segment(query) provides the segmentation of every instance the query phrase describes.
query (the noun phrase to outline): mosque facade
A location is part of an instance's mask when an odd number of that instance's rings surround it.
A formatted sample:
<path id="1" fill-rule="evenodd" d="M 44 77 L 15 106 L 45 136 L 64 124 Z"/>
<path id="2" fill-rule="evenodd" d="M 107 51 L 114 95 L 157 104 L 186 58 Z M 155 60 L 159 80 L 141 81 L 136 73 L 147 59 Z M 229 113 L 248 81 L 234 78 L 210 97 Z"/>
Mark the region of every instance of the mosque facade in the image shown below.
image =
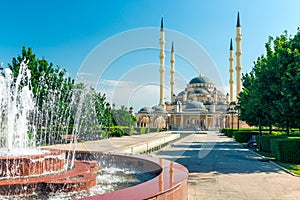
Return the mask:
<path id="1" fill-rule="evenodd" d="M 137 119 L 137 124 L 139 127 L 162 128 L 177 130 L 214 130 L 228 126 L 228 111 L 229 105 L 236 104 L 233 100 L 234 95 L 233 90 L 234 82 L 233 78 L 234 68 L 234 54 L 232 44 L 232 40 L 230 41 L 229 58 L 229 81 L 230 89 L 229 93 L 225 94 L 217 88 L 215 84 L 207 77 L 200 73 L 199 75 L 191 79 L 187 84 L 184 90 L 176 95 L 174 92 L 175 55 L 173 42 L 172 45 L 170 62 L 171 68 L 170 72 L 171 76 L 170 81 L 171 102 L 164 102 L 164 76 L 165 70 L 164 66 L 165 60 L 165 39 L 163 23 L 163 19 L 161 20 L 160 39 L 160 52 L 159 56 L 160 60 L 160 67 L 159 71 L 160 75 L 160 94 L 159 103 L 152 107 L 142 107 L 135 115 Z M 241 47 L 241 41 L 242 39 L 239 12 L 237 17 L 236 36 L 236 90 L 237 96 L 241 89 L 241 68 L 242 70 L 241 59 L 242 54 Z"/>

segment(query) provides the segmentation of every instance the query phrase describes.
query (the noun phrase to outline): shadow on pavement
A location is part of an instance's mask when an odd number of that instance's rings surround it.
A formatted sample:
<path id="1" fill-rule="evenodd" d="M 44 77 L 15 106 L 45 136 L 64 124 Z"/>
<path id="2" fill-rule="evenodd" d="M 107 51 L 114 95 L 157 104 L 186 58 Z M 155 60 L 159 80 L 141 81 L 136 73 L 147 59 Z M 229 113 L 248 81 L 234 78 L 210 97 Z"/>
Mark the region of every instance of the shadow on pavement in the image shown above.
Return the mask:
<path id="1" fill-rule="evenodd" d="M 233 141 L 222 142 L 185 142 L 177 144 L 172 145 L 169 149 L 158 152 L 159 157 L 175 161 L 185 166 L 190 172 L 205 173 L 214 172 L 223 174 L 238 173 L 268 173 L 281 171 L 282 170 L 271 163 L 258 161 L 259 157 L 248 149 L 243 148 L 240 144 Z M 206 155 L 202 157 L 198 155 Z"/>

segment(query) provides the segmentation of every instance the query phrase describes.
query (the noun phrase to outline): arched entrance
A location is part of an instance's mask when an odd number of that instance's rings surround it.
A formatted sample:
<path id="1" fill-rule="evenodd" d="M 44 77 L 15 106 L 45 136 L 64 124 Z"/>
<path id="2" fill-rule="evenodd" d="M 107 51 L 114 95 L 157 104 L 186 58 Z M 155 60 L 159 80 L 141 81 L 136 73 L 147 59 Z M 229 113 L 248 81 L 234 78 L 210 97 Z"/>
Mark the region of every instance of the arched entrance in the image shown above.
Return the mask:
<path id="1" fill-rule="evenodd" d="M 150 127 L 150 120 L 148 116 L 143 116 L 139 119 L 139 123 L 140 127 Z"/>
<path id="2" fill-rule="evenodd" d="M 153 124 L 155 128 L 165 128 L 166 126 L 166 121 L 163 116 L 158 116 L 160 117 L 155 118 L 154 123 L 155 124 Z"/>

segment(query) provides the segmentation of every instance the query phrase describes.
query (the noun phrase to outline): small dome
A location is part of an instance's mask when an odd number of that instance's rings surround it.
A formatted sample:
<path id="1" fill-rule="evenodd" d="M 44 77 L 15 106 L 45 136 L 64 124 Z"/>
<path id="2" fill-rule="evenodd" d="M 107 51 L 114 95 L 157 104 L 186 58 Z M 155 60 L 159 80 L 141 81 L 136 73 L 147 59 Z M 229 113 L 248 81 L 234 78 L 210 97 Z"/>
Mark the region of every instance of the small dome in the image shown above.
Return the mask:
<path id="1" fill-rule="evenodd" d="M 189 83 L 190 84 L 205 83 L 212 83 L 212 81 L 208 78 L 204 76 L 203 77 L 201 73 L 199 76 L 192 79 Z"/>
<path id="2" fill-rule="evenodd" d="M 233 100 L 232 103 L 231 101 L 229 105 L 231 105 L 235 106 L 236 104 L 235 100 L 234 102 Z"/>
<path id="3" fill-rule="evenodd" d="M 206 90 L 202 88 L 199 88 L 197 89 L 192 93 L 197 94 L 205 94 L 206 95 L 210 93 Z"/>
<path id="4" fill-rule="evenodd" d="M 144 107 L 140 109 L 138 113 L 151 113 L 154 111 L 150 108 L 148 107 Z"/>
<path id="5" fill-rule="evenodd" d="M 159 113 L 167 113 L 165 109 L 157 105 L 155 106 L 154 107 L 153 105 L 152 110 L 154 110 L 154 112 Z"/>
<path id="6" fill-rule="evenodd" d="M 187 92 L 186 91 L 182 91 L 177 95 L 180 96 L 184 96 L 182 95 L 187 94 Z"/>
<path id="7" fill-rule="evenodd" d="M 203 103 L 205 104 L 203 105 L 213 105 L 213 102 L 209 101 L 207 101 Z"/>
<path id="8" fill-rule="evenodd" d="M 194 101 L 190 102 L 189 101 L 186 105 L 185 110 L 196 110 L 194 109 L 201 110 L 206 110 L 206 109 L 202 102 Z"/>

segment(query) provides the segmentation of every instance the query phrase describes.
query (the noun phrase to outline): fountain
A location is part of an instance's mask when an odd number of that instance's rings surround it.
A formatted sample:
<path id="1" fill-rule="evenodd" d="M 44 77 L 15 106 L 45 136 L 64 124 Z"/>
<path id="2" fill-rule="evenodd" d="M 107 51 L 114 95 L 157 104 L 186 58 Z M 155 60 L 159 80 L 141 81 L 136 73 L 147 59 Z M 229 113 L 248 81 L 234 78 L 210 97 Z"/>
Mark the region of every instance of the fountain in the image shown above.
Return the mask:
<path id="1" fill-rule="evenodd" d="M 60 129 L 68 129 L 69 117 L 63 118 L 61 113 L 56 113 L 55 100 L 60 98 L 57 91 L 48 91 L 48 102 L 40 107 L 43 111 L 41 114 L 36 107 L 38 100 L 33 98 L 30 82 L 30 72 L 27 67 L 27 63 L 22 60 L 17 78 L 13 78 L 12 72 L 8 69 L 4 69 L 0 75 L 0 155 L 0 198 L 3 199 L 13 196 L 23 199 L 29 199 L 33 198 L 40 199 L 49 198 L 49 196 L 57 196 L 64 199 L 84 198 L 89 199 L 118 199 L 125 195 L 130 195 L 130 199 L 137 199 L 154 197 L 175 196 L 171 199 L 181 199 L 186 198 L 187 170 L 179 164 L 164 160 L 140 156 L 118 155 L 111 155 L 100 152 L 82 151 L 80 152 L 76 151 L 76 136 L 83 127 L 82 122 L 84 110 L 83 105 L 86 100 L 79 99 L 80 105 L 74 106 L 70 106 L 70 109 L 65 110 L 66 116 L 76 107 L 76 116 L 74 120 L 74 126 L 73 130 L 66 130 L 72 133 L 72 139 L 73 149 L 69 150 L 59 150 L 51 149 L 51 146 L 44 146 L 50 144 L 59 139 L 56 139 L 48 133 L 58 131 L 52 127 L 63 127 Z M 116 167 L 129 170 L 143 175 L 148 174 L 142 181 L 132 184 L 134 187 L 122 186 L 107 193 L 103 194 L 98 189 L 104 186 L 99 184 L 99 177 L 103 176 L 100 171 L 107 167 L 109 172 Z M 86 95 L 81 91 L 77 95 L 70 97 L 78 102 L 77 97 L 81 97 Z M 40 80 L 40 85 L 43 81 L 44 80 Z M 36 127 L 40 127 L 38 131 Z"/>
<path id="2" fill-rule="evenodd" d="M 86 190 L 96 185 L 96 175 L 95 173 L 98 169 L 98 164 L 95 162 L 86 162 L 70 160 L 66 160 L 66 151 L 36 148 L 36 131 L 34 126 L 30 122 L 29 118 L 34 114 L 35 104 L 30 86 L 30 72 L 27 67 L 27 64 L 24 60 L 20 65 L 19 74 L 15 80 L 10 69 L 5 69 L 0 77 L 0 91 L 1 95 L 0 102 L 0 147 L 0 195 L 17 195 L 44 192 L 55 192 L 59 191 L 64 192 Z"/>

